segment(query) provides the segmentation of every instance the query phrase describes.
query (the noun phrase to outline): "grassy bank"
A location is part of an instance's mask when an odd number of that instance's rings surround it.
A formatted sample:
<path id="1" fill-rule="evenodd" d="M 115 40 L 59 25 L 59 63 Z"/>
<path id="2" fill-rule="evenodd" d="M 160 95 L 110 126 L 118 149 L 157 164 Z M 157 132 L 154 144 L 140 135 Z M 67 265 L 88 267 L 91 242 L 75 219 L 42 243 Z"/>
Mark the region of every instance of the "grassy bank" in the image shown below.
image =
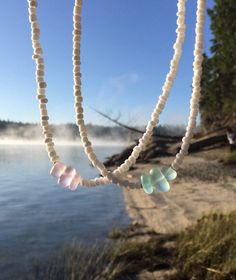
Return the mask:
<path id="1" fill-rule="evenodd" d="M 159 271 L 172 271 L 161 279 L 181 280 L 188 279 L 225 280 L 236 279 L 236 211 L 227 215 L 216 213 L 205 216 L 198 220 L 196 224 L 179 234 L 165 235 L 160 235 L 150 231 L 143 232 L 141 227 L 133 228 L 132 227 L 125 231 L 114 230 L 109 237 L 116 238 L 104 245 L 98 245 L 90 248 L 81 246 L 77 243 L 72 244 L 66 248 L 59 254 L 46 263 L 42 264 L 37 264 L 34 269 L 34 275 L 33 279 L 62 280 L 77 279 L 82 280 L 111 279 L 137 279 L 137 276 L 144 271 L 152 272 Z"/>
<path id="2" fill-rule="evenodd" d="M 179 235 L 176 247 L 176 255 L 175 265 L 177 269 L 177 272 L 174 279 L 206 279 L 210 280 L 225 279 L 225 280 L 236 279 L 236 211 L 228 215 L 218 214 L 212 214 L 201 218 L 196 224 Z"/>

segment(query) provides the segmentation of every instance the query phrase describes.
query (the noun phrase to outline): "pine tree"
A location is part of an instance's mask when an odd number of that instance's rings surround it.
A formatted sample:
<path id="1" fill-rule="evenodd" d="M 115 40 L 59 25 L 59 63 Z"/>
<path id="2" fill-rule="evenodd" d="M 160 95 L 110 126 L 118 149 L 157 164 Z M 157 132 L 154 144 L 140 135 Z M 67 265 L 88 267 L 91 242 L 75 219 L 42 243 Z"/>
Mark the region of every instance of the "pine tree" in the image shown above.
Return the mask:
<path id="1" fill-rule="evenodd" d="M 208 10 L 208 14 L 211 20 L 211 27 L 213 38 L 211 41 L 212 43 L 210 50 L 211 53 L 209 57 L 205 54 L 203 62 L 202 89 L 202 96 L 200 104 L 200 108 L 202 128 L 209 131 L 223 126 L 236 124 L 236 0 L 215 0 L 215 4 L 213 8 Z"/>

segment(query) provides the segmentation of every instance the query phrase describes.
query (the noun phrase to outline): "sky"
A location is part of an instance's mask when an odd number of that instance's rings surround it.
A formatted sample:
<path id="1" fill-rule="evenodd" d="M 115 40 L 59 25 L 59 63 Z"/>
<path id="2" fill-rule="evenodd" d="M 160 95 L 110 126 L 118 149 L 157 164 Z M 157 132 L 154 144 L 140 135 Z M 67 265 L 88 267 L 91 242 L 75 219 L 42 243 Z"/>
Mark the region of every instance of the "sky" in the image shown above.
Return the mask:
<path id="1" fill-rule="evenodd" d="M 82 89 L 85 123 L 112 125 L 112 123 L 106 120 L 91 109 L 93 107 L 115 118 L 120 115 L 120 121 L 130 125 L 146 125 L 157 102 L 166 76 L 173 53 L 172 47 L 176 37 L 176 22 L 177 0 L 84 0 L 82 15 L 81 69 L 82 73 Z M 1 36 L 0 53 L 0 119 L 27 122 L 39 122 L 39 111 L 36 97 L 35 64 L 32 58 L 32 51 L 30 27 L 26 0 L 0 1 L 0 32 Z M 73 0 L 39 0 L 38 17 L 41 30 L 41 40 L 45 61 L 45 77 L 47 84 L 48 110 L 51 123 L 75 122 L 72 67 L 72 24 Z M 165 108 L 160 118 L 160 124 L 187 124 L 191 91 L 194 36 L 196 9 L 196 0 L 188 0 L 186 6 L 186 21 L 187 29 L 183 52 L 178 73 Z M 205 27 L 204 51 L 209 52 L 211 33 L 209 28 L 210 22 L 207 15 Z M 207 7 L 213 7 L 213 0 L 207 0 Z"/>

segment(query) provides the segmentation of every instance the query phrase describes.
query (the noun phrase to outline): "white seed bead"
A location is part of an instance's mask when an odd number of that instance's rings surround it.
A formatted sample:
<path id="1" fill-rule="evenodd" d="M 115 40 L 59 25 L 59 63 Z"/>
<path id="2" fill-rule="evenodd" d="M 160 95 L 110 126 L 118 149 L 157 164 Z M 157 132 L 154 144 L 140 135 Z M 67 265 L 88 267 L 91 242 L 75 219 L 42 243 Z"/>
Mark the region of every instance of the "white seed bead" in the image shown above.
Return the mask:
<path id="1" fill-rule="evenodd" d="M 38 75 L 37 80 L 39 82 L 43 82 L 44 80 L 44 78 L 43 77 L 39 77 Z"/>
<path id="2" fill-rule="evenodd" d="M 116 171 L 115 169 L 114 174 L 119 177 L 123 174 L 117 170 Z"/>
<path id="3" fill-rule="evenodd" d="M 43 116 L 47 116 L 48 114 L 47 110 L 45 109 L 41 109 L 41 115 Z"/>
<path id="4" fill-rule="evenodd" d="M 135 151 L 139 153 L 140 153 L 141 150 L 140 147 L 136 146 L 137 147 L 134 147 L 133 151 Z"/>
<path id="5" fill-rule="evenodd" d="M 28 7 L 28 12 L 31 14 L 36 14 L 36 8 L 34 7 L 30 7 L 29 9 Z"/>

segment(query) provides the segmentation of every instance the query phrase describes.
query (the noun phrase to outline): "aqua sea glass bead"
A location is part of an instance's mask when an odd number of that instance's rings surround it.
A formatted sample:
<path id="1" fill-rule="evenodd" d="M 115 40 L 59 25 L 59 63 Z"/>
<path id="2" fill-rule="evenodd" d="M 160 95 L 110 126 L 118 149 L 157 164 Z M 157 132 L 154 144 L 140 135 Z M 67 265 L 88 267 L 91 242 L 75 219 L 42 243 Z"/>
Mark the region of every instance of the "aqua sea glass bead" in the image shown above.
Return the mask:
<path id="1" fill-rule="evenodd" d="M 154 168 L 150 170 L 150 179 L 151 183 L 155 189 L 159 192 L 168 192 L 170 188 L 169 184 L 165 177 L 161 171 L 161 170 L 157 168 Z"/>
<path id="2" fill-rule="evenodd" d="M 173 168 L 169 167 L 163 167 L 162 170 L 162 172 L 165 177 L 168 181 L 174 180 L 177 176 L 177 173 Z"/>
<path id="3" fill-rule="evenodd" d="M 150 181 L 150 177 L 146 175 L 142 175 L 141 178 L 141 184 L 143 189 L 145 193 L 149 194 L 153 193 L 153 187 Z"/>

